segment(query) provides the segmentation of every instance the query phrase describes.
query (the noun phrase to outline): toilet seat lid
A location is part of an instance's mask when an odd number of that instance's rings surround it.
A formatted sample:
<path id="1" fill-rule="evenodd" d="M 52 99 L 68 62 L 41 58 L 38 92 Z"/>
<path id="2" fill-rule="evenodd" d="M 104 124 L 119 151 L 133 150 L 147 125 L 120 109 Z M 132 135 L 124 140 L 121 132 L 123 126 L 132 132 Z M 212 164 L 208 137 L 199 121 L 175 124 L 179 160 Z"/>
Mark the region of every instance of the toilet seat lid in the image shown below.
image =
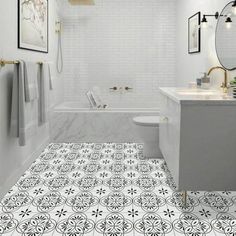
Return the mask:
<path id="1" fill-rule="evenodd" d="M 134 117 L 133 120 L 135 124 L 142 126 L 147 126 L 158 127 L 160 122 L 160 117 L 158 116 L 141 116 L 137 117 Z"/>

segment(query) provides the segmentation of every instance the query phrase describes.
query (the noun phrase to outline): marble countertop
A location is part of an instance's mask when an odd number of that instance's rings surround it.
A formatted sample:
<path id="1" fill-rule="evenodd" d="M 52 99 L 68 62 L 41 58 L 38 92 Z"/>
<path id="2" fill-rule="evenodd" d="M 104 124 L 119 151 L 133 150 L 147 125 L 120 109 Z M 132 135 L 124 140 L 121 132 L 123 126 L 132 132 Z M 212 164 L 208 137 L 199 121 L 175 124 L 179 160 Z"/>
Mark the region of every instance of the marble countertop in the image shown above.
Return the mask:
<path id="1" fill-rule="evenodd" d="M 197 89 L 170 87 L 162 87 L 160 88 L 159 88 L 161 93 L 167 96 L 176 102 L 180 104 L 193 104 L 198 105 L 196 104 L 207 105 L 236 105 L 236 99 L 229 95 L 218 90 L 211 90 Z"/>

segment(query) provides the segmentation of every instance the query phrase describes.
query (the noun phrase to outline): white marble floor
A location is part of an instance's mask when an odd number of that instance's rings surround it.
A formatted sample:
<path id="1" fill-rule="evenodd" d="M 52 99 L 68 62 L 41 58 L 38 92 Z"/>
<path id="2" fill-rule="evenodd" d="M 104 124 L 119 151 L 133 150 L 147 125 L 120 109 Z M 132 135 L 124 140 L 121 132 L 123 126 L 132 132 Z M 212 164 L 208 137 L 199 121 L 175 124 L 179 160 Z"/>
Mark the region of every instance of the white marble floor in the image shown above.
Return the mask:
<path id="1" fill-rule="evenodd" d="M 2 200 L 0 204 L 0 235 L 13 235 L 38 236 L 42 235 L 95 236 L 120 236 L 124 235 L 131 236 L 178 236 L 182 235 L 189 236 L 221 236 L 236 236 L 236 192 L 189 192 L 186 206 L 184 207 L 181 193 L 175 192 L 175 186 L 164 160 L 143 160 L 142 152 L 143 144 L 113 143 L 105 143 L 101 144 L 91 143 L 75 144 L 77 143 L 59 144 L 50 144 Z"/>

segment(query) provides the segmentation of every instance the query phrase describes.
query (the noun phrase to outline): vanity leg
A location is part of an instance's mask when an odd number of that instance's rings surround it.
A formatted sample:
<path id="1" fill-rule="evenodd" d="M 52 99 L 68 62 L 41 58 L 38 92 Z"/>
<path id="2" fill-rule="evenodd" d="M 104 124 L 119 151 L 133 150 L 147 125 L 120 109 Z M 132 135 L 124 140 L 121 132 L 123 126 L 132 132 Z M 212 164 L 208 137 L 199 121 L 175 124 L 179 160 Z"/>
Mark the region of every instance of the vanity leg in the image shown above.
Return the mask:
<path id="1" fill-rule="evenodd" d="M 187 191 L 183 191 L 183 202 L 185 208 L 187 204 Z"/>

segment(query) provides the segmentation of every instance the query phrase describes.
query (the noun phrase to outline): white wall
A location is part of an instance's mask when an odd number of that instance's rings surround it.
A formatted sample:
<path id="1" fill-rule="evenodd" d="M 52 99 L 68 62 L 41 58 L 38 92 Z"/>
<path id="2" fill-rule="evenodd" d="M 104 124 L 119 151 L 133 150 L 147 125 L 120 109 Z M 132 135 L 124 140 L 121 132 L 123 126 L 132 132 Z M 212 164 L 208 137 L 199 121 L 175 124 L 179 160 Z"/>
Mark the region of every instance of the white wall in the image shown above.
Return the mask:
<path id="1" fill-rule="evenodd" d="M 158 86 L 171 86 L 175 85 L 176 68 L 175 40 L 176 31 L 176 1 L 172 0 L 168 1 L 164 0 L 96 0 L 96 6 L 69 7 L 63 0 L 62 9 L 64 15 L 63 32 L 63 41 L 65 65 L 64 75 L 65 101 L 78 101 L 82 106 L 87 103 L 85 92 L 89 89 L 96 85 L 100 87 L 106 102 L 111 107 L 149 107 L 158 106 Z M 128 86 L 135 89 L 131 92 L 122 94 L 109 92 L 109 88 L 114 86 L 123 87 Z"/>
<path id="2" fill-rule="evenodd" d="M 178 0 L 177 9 L 178 14 L 177 29 L 177 82 L 178 86 L 187 86 L 188 82 L 194 81 L 198 78 L 202 76 L 200 72 L 207 72 L 209 68 L 213 66 L 220 65 L 216 55 L 215 44 L 215 30 L 217 21 L 212 17 L 207 18 L 209 22 L 209 27 L 206 29 L 202 29 L 202 41 L 201 39 L 202 46 L 201 53 L 193 54 L 188 54 L 188 18 L 200 10 L 202 14 L 213 14 L 217 11 L 221 12 L 225 5 L 231 1 L 227 0 L 185 0 Z M 215 71 L 212 75 L 212 85 L 218 88 L 223 81 L 223 72 L 219 71 Z M 234 72 L 229 72 L 230 78 L 233 78 Z"/>
<path id="3" fill-rule="evenodd" d="M 17 139 L 10 137 L 9 132 L 10 115 L 11 105 L 11 96 L 13 65 L 7 65 L 3 68 L 0 68 L 0 199 L 5 192 L 19 177 L 27 166 L 44 146 L 47 142 L 49 137 L 48 127 L 44 126 L 38 129 L 37 135 L 33 136 L 31 140 L 27 140 L 27 145 L 24 147 L 19 147 Z M 6 1 L 1 1 L 0 12 L 0 57 L 8 60 L 25 59 L 23 60 L 42 61 L 55 61 L 56 48 L 57 44 L 54 25 L 57 18 L 57 6 L 55 0 L 49 0 L 49 15 L 50 19 L 49 24 L 49 43 L 50 41 L 49 50 L 49 54 L 40 53 L 17 49 L 17 0 L 8 0 Z M 54 93 L 51 94 L 51 103 L 55 102 L 57 98 L 55 91 L 60 91 L 58 83 L 59 80 L 56 73 L 52 72 L 54 81 Z"/>

